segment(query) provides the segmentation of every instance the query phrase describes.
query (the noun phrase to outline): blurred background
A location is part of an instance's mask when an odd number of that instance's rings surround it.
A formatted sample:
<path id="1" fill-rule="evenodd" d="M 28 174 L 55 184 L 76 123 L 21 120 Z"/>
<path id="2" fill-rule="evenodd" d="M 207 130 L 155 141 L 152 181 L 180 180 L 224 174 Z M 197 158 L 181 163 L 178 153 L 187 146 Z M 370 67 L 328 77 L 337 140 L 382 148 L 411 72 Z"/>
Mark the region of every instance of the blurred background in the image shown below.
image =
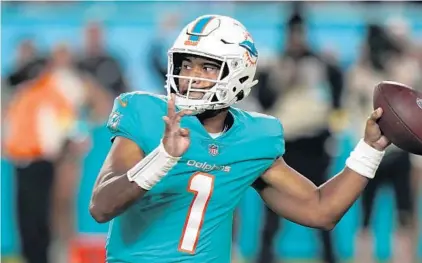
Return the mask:
<path id="1" fill-rule="evenodd" d="M 286 161 L 318 185 L 342 169 L 346 159 L 363 132 L 365 119 L 371 111 L 373 87 L 382 80 L 395 80 L 422 90 L 422 4 L 417 2 L 242 2 L 233 1 L 219 2 L 204 1 L 192 2 L 111 2 L 38 1 L 7 2 L 1 1 L 1 79 L 2 149 L 1 172 L 1 257 L 3 262 L 45 263 L 50 262 L 93 263 L 104 262 L 104 245 L 108 226 L 97 224 L 89 215 L 88 204 L 95 179 L 110 146 L 109 134 L 105 127 L 114 97 L 123 92 L 139 90 L 163 94 L 167 64 L 167 50 L 183 26 L 195 17 L 205 14 L 219 14 L 232 16 L 242 22 L 253 36 L 260 55 L 257 76 L 260 82 L 248 98 L 237 106 L 245 109 L 271 114 L 280 118 L 286 129 Z M 422 237 L 420 223 L 422 219 L 421 195 L 422 157 L 413 156 L 391 146 L 377 175 L 361 198 L 330 233 L 310 230 L 277 217 L 264 207 L 257 194 L 252 190 L 247 192 L 237 211 L 234 230 L 234 262 L 350 262 L 369 263 L 374 261 L 407 263 L 422 262 Z"/>

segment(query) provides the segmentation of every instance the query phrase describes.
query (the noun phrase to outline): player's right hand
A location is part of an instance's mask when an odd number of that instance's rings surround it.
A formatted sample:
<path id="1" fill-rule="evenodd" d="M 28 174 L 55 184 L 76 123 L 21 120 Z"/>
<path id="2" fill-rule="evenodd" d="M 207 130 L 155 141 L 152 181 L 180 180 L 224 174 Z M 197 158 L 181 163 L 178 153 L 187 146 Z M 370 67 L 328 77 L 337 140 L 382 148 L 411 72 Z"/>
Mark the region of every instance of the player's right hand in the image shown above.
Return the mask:
<path id="1" fill-rule="evenodd" d="M 381 108 L 377 108 L 376 110 L 372 112 L 366 123 L 365 133 L 364 140 L 367 144 L 376 149 L 380 151 L 384 151 L 391 143 L 387 138 L 387 137 L 383 135 L 377 123 L 377 120 L 381 118 L 383 111 Z"/>
<path id="2" fill-rule="evenodd" d="M 180 128 L 180 121 L 183 116 L 192 114 L 192 112 L 187 110 L 183 110 L 176 113 L 175 102 L 175 94 L 171 94 L 171 97 L 168 102 L 168 112 L 167 116 L 164 116 L 163 119 L 165 122 L 165 131 L 163 139 L 163 144 L 165 149 L 168 154 L 174 157 L 179 157 L 183 155 L 187 150 L 190 144 L 189 130 L 185 128 Z"/>

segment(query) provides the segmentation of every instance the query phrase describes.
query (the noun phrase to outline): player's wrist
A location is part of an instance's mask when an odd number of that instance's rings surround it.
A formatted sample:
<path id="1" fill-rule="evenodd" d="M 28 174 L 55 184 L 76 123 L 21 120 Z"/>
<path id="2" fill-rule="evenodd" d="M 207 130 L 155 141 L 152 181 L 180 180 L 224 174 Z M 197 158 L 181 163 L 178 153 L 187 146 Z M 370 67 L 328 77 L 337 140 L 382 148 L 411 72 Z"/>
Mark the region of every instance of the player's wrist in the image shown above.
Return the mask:
<path id="1" fill-rule="evenodd" d="M 385 152 L 377 149 L 368 144 L 364 139 L 361 139 L 352 152 L 346 162 L 346 166 L 358 173 L 366 177 L 371 179 L 375 177 L 376 172 L 381 162 Z"/>
<path id="2" fill-rule="evenodd" d="M 167 151 L 164 143 L 164 139 L 162 139 L 159 146 L 158 147 L 160 151 L 161 152 L 168 158 L 172 159 L 176 159 L 178 160 L 182 157 L 178 156 L 174 156 Z"/>
<path id="3" fill-rule="evenodd" d="M 145 190 L 149 190 L 156 184 L 177 164 L 181 157 L 174 157 L 167 153 L 161 141 L 158 147 L 156 148 L 127 172 L 127 176 L 130 181 L 135 183 Z"/>
<path id="4" fill-rule="evenodd" d="M 365 143 L 372 148 L 376 150 L 381 152 L 385 150 L 385 148 L 384 148 L 378 144 L 376 143 L 374 143 L 364 138 L 363 140 L 364 142 Z"/>

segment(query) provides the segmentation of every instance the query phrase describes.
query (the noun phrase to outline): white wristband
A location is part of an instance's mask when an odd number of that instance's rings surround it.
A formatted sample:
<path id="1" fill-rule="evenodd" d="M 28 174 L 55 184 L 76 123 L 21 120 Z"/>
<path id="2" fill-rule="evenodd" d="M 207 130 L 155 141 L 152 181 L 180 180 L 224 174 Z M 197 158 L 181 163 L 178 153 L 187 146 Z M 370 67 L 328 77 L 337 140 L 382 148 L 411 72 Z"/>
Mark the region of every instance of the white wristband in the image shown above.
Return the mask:
<path id="1" fill-rule="evenodd" d="M 127 174 L 129 181 L 134 182 L 144 189 L 149 190 L 163 178 L 177 163 L 182 157 L 174 157 L 168 154 L 165 149 L 162 142 L 160 142 L 160 145 L 128 171 Z"/>
<path id="2" fill-rule="evenodd" d="M 375 174 L 382 159 L 386 151 L 379 151 L 370 146 L 361 139 L 355 148 L 351 153 L 349 157 L 346 162 L 346 166 L 358 173 L 366 177 L 371 179 L 375 177 Z"/>

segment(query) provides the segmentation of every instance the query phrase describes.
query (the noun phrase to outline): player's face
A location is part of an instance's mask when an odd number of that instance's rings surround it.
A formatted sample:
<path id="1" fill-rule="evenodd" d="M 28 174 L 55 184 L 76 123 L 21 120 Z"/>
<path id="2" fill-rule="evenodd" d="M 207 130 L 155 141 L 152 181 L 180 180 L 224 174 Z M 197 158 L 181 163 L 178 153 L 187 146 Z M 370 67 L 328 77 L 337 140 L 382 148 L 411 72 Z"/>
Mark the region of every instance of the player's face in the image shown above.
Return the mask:
<path id="1" fill-rule="evenodd" d="M 179 74 L 180 76 L 202 78 L 214 80 L 218 80 L 221 65 L 214 61 L 204 58 L 196 57 L 190 56 L 192 57 L 187 57 L 182 61 L 181 70 Z M 208 81 L 193 79 L 192 81 L 191 88 L 198 89 L 209 89 L 213 87 L 215 83 Z M 186 95 L 188 90 L 190 79 L 179 79 L 179 91 L 182 95 Z M 201 99 L 205 94 L 201 92 L 193 92 L 189 92 L 189 98 L 194 99 Z"/>

